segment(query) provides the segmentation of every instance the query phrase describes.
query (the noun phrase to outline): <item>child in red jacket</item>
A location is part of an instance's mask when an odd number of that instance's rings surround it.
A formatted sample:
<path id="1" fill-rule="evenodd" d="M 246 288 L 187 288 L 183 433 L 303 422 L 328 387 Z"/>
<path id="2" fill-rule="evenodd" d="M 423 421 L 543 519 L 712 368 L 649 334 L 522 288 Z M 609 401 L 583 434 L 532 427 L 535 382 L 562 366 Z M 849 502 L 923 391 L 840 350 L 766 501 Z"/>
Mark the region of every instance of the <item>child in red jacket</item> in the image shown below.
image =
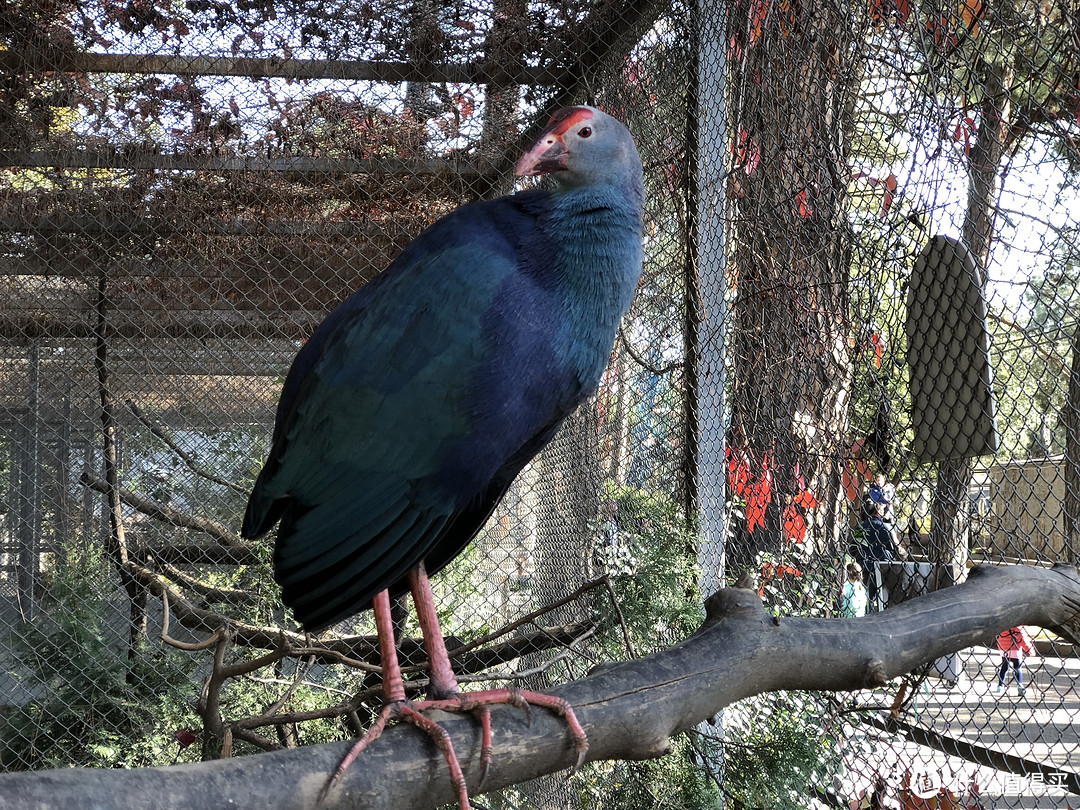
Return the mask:
<path id="1" fill-rule="evenodd" d="M 1023 675 L 1023 662 L 1024 656 L 1034 654 L 1034 645 L 1024 626 L 1018 626 L 1002 632 L 997 636 L 997 646 L 1002 655 L 1002 659 L 998 674 L 998 685 L 995 692 L 1001 694 L 1005 687 L 1005 679 L 1011 662 L 1013 667 L 1019 695 L 1022 697 L 1026 694 Z"/>

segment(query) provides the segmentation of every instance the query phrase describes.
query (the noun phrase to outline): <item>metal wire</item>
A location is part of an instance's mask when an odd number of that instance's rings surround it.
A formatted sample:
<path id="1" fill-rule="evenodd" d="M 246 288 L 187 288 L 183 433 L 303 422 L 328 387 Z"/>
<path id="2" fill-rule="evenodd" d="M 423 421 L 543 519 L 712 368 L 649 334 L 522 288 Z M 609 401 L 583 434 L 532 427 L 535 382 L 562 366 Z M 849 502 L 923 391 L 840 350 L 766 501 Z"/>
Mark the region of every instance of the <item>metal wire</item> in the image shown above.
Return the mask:
<path id="1" fill-rule="evenodd" d="M 115 3 L 36 1 L 0 15 L 0 610 L 0 769 L 151 765 L 342 738 L 356 732 L 379 706 L 370 613 L 306 639 L 283 608 L 270 568 L 272 539 L 248 544 L 236 535 L 247 491 L 266 453 L 281 381 L 296 350 L 338 301 L 375 276 L 425 226 L 462 203 L 512 191 L 514 159 L 553 108 L 596 102 L 632 127 L 647 170 L 646 269 L 597 394 L 520 477 L 468 551 L 435 582 L 446 629 L 465 680 L 519 676 L 535 688 L 581 676 L 595 663 L 667 646 L 694 630 L 707 591 L 746 575 L 775 613 L 838 615 L 851 562 L 871 611 L 965 579 L 970 563 L 1076 564 L 1080 528 L 1080 396 L 1077 9 L 1070 3 L 741 0 L 690 4 L 522 2 Z M 991 640 L 873 694 L 770 696 L 734 706 L 659 763 L 590 765 L 572 785 L 544 779 L 485 800 L 496 807 L 745 807 L 912 806 L 917 797 L 969 807 L 1062 807 L 1078 760 L 1075 651 L 1039 633 L 1024 692 L 996 691 L 999 656 Z M 425 687 L 417 627 L 400 611 L 403 663 L 413 691 Z M 877 516 L 891 550 L 868 552 Z"/>

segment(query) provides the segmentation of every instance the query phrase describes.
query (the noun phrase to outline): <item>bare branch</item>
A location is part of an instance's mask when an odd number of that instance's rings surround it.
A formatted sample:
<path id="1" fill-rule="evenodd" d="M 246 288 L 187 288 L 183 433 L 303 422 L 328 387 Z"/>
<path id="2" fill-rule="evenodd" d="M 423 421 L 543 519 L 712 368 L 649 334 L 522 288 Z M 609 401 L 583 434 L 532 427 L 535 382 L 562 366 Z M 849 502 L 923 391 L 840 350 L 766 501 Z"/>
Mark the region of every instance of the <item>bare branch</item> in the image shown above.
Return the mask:
<path id="1" fill-rule="evenodd" d="M 119 495 L 123 503 L 150 517 L 180 528 L 189 529 L 209 535 L 222 544 L 231 548 L 245 548 L 237 535 L 220 523 L 195 516 L 127 490 L 119 489 Z M 82 484 L 96 491 L 107 494 L 110 490 L 106 481 L 87 470 L 82 473 L 80 480 Z"/>
<path id="2" fill-rule="evenodd" d="M 202 468 L 191 455 L 178 446 L 163 428 L 148 417 L 134 401 L 128 399 L 126 404 L 134 416 L 145 426 L 150 430 L 152 434 L 166 444 L 175 455 L 181 459 L 190 470 L 200 477 L 231 489 L 246 497 L 248 490 L 236 483 L 223 478 Z"/>

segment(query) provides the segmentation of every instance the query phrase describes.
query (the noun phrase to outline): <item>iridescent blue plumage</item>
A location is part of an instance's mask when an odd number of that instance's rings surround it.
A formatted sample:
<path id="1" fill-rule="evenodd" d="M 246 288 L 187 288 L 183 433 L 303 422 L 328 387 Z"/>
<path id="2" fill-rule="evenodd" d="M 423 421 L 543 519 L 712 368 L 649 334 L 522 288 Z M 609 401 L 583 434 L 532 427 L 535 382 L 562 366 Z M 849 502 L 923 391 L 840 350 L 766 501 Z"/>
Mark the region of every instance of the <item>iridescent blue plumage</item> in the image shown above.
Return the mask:
<path id="1" fill-rule="evenodd" d="M 405 591 L 405 574 L 423 559 L 432 573 L 458 554 L 481 527 L 520 469 L 548 442 L 564 419 L 595 389 L 641 272 L 642 168 L 628 131 L 618 121 L 590 108 L 576 108 L 555 144 L 537 143 L 527 173 L 553 172 L 560 187 L 552 192 L 533 190 L 461 207 L 425 230 L 380 276 L 347 299 L 318 328 L 294 361 L 282 391 L 270 455 L 251 496 L 241 533 L 257 537 L 279 522 L 274 572 L 296 617 L 309 629 L 320 629 L 369 606 L 377 591 Z"/>

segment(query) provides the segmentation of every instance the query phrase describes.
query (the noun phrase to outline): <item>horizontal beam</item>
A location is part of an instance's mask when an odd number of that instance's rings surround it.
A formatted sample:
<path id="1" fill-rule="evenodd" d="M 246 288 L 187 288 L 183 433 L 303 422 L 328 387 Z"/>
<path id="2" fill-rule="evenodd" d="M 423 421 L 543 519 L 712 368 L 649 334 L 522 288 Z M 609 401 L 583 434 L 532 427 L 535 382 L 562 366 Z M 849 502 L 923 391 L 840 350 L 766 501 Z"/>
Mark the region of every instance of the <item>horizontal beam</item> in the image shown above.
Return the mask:
<path id="1" fill-rule="evenodd" d="M 510 70 L 483 62 L 457 64 L 427 65 L 411 62 L 390 62 L 336 59 L 302 59 L 271 57 L 181 56 L 157 54 L 125 54 L 84 52 L 55 49 L 21 49 L 0 52 L 0 68 L 10 71 L 86 73 L 203 75 L 302 80 L 322 79 L 392 83 L 404 82 L 482 84 L 497 82 L 531 85 L 549 85 L 555 83 L 559 74 L 544 68 L 520 66 Z"/>
<path id="2" fill-rule="evenodd" d="M 125 339 L 132 341 L 149 340 L 186 339 L 196 341 L 221 340 L 306 340 L 325 315 L 298 311 L 271 315 L 258 313 L 247 316 L 243 313 L 229 320 L 221 312 L 215 312 L 211 321 L 205 311 L 189 311 L 186 318 L 175 314 L 136 322 L 126 317 L 109 326 L 108 335 L 110 340 Z M 64 345 L 68 342 L 95 338 L 95 327 L 84 311 L 59 313 L 24 311 L 0 313 L 0 342 L 21 345 L 33 339 Z"/>
<path id="3" fill-rule="evenodd" d="M 287 172 L 329 174 L 420 175 L 446 177 L 473 183 L 495 168 L 491 161 L 432 159 L 381 159 L 338 157 L 227 155 L 184 153 L 163 153 L 151 148 L 130 147 L 126 148 L 4 150 L 0 152 L 0 166 L 12 168 L 55 168 L 86 169 L 236 172 Z"/>
<path id="4" fill-rule="evenodd" d="M 105 218 L 94 216 L 48 215 L 38 218 L 15 215 L 0 215 L 0 232 L 68 233 L 82 235 L 104 235 L 115 236 L 140 235 L 163 236 L 199 234 L 206 235 L 262 237 L 269 236 L 331 237 L 368 240 L 372 239 L 391 240 L 413 238 L 418 230 L 405 228 L 393 220 L 384 222 L 279 220 L 260 221 L 240 219 L 224 220 L 203 219 L 186 222 L 160 217 L 148 217 L 136 215 L 126 218 Z"/>

